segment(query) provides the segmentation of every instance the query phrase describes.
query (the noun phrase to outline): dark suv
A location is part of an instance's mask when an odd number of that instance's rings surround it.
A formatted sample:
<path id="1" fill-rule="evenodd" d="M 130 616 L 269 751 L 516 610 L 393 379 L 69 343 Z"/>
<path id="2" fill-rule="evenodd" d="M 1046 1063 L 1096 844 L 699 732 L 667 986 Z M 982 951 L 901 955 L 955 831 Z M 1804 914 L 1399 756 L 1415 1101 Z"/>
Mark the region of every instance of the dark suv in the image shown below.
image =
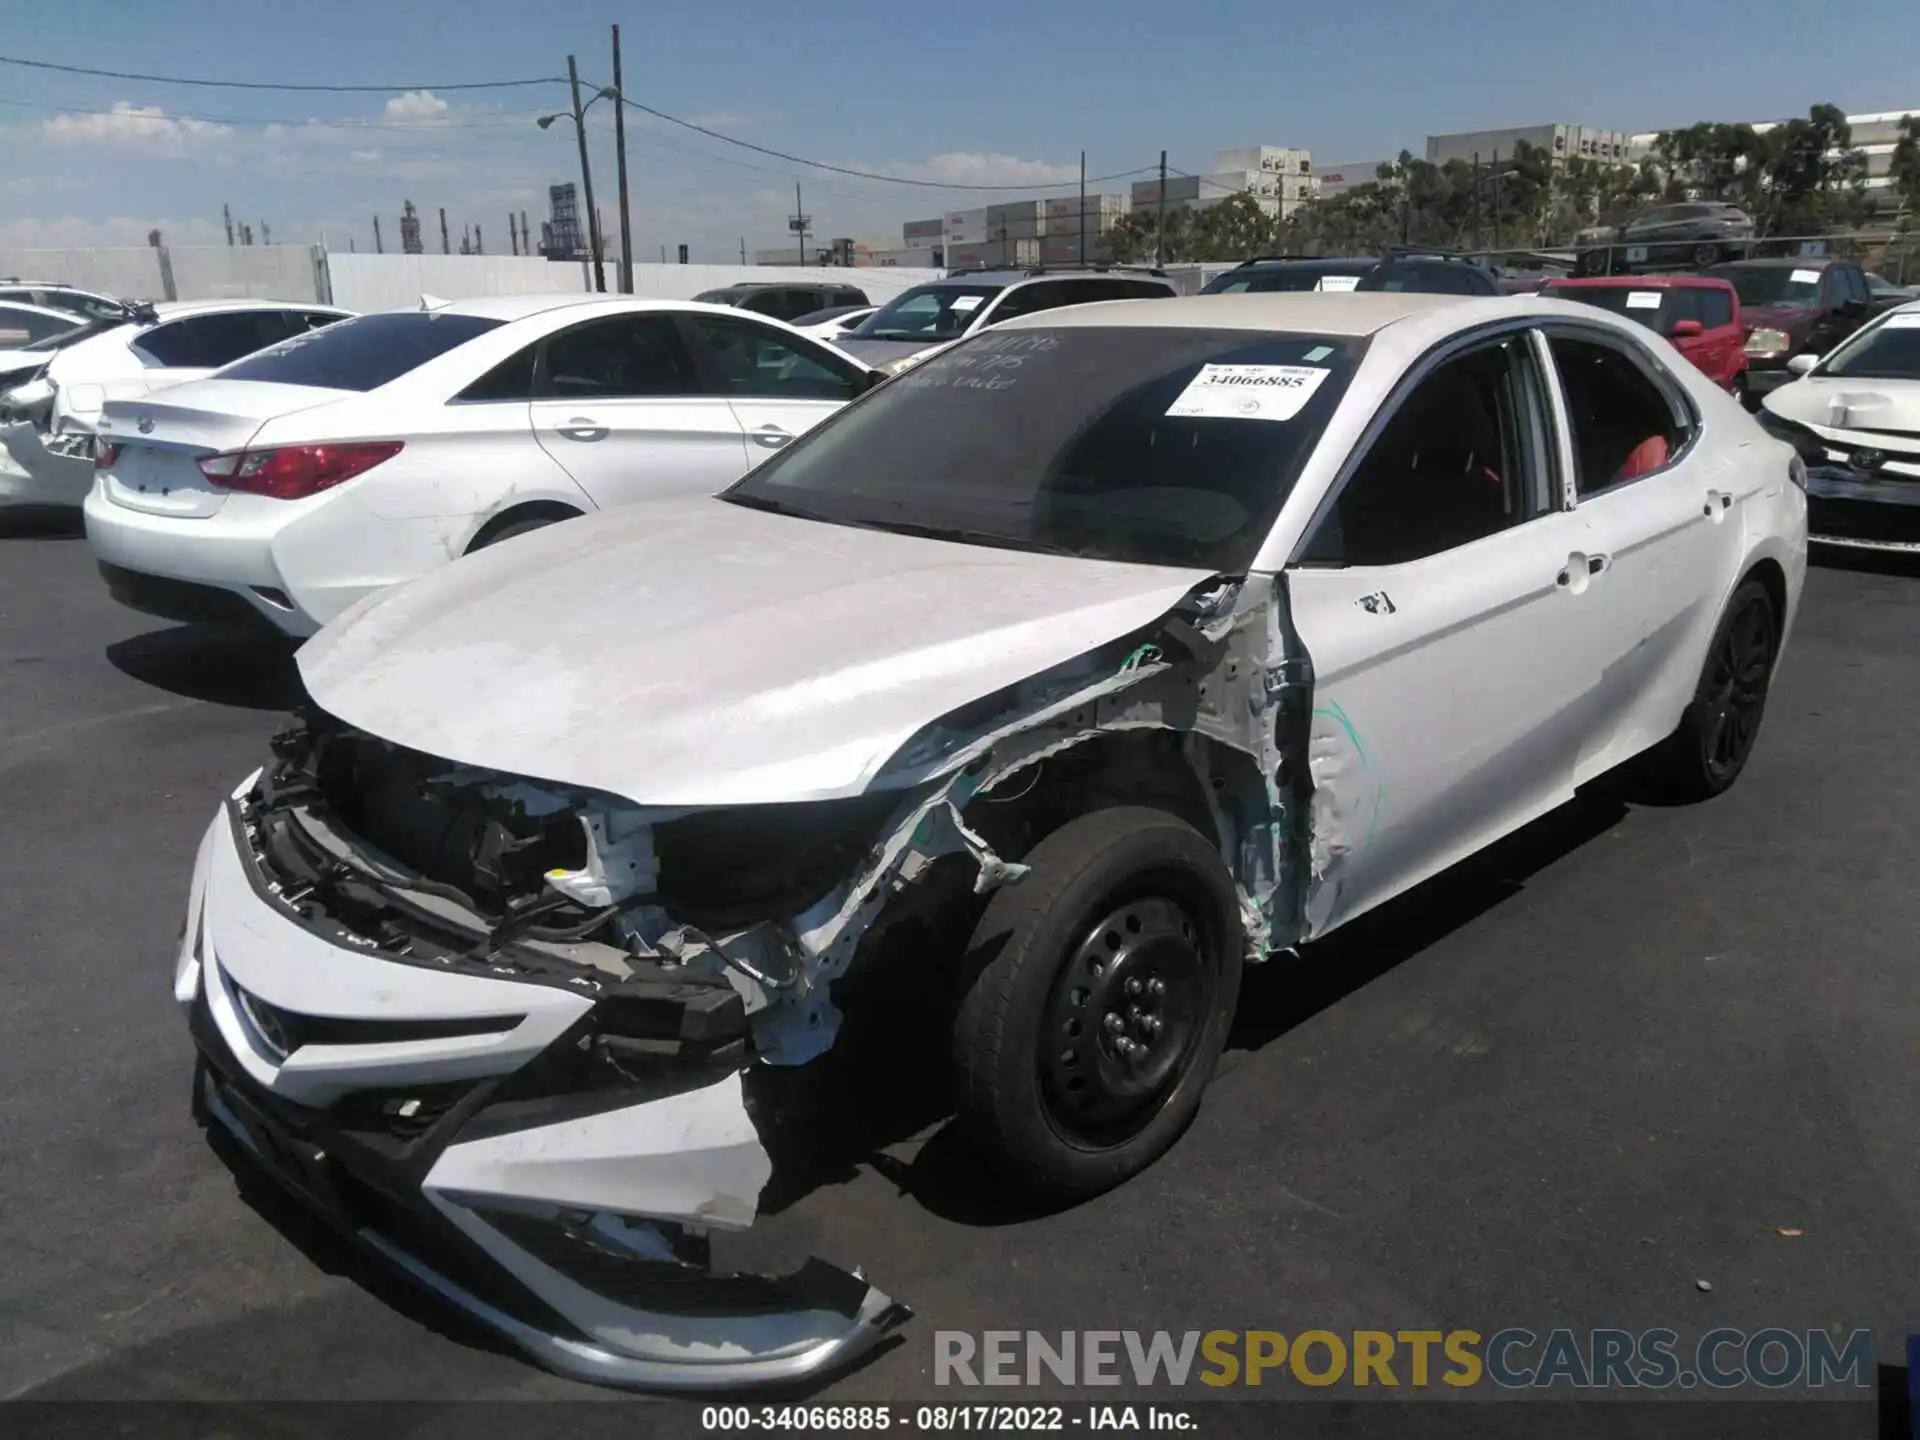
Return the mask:
<path id="1" fill-rule="evenodd" d="M 1207 294 L 1278 291 L 1392 291 L 1480 296 L 1503 294 L 1498 277 L 1491 269 L 1453 251 L 1405 249 L 1389 251 L 1386 256 L 1323 258 L 1273 256 L 1253 258 L 1209 282 L 1200 293 Z"/>
<path id="2" fill-rule="evenodd" d="M 1702 273 L 1730 281 L 1739 297 L 1747 363 L 1747 393 L 1755 399 L 1797 378 L 1787 367 L 1790 359 L 1799 354 L 1822 355 L 1832 350 L 1865 321 L 1901 302 L 1874 297 L 1861 265 L 1846 259 L 1804 257 L 1742 260 L 1713 267 Z"/>
<path id="3" fill-rule="evenodd" d="M 1159 270 L 1112 267 L 1069 267 L 1057 269 L 1041 266 L 1009 269 L 951 271 L 946 278 L 907 289 L 835 343 L 839 349 L 876 368 L 898 368 L 926 352 L 1016 316 L 1071 305 L 1115 300 L 1171 298 L 1179 293 Z"/>
<path id="4" fill-rule="evenodd" d="M 727 305 L 788 322 L 830 307 L 862 307 L 872 304 L 863 291 L 852 285 L 834 282 L 746 282 L 700 293 L 693 297 L 695 302 Z"/>

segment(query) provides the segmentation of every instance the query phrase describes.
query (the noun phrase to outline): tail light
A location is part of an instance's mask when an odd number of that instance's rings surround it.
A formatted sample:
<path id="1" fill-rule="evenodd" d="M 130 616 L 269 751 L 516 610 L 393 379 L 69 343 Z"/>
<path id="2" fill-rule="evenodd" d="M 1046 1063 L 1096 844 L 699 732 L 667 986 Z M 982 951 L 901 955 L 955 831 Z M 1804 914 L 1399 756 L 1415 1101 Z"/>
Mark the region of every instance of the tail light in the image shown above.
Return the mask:
<path id="1" fill-rule="evenodd" d="M 122 450 L 122 444 L 96 439 L 94 443 L 94 463 L 96 469 L 107 469 L 115 464 Z"/>
<path id="2" fill-rule="evenodd" d="M 402 451 L 404 442 L 385 441 L 291 446 L 255 451 L 236 451 L 205 457 L 198 462 L 200 470 L 212 484 L 226 489 L 288 500 L 305 498 L 352 479 Z"/>

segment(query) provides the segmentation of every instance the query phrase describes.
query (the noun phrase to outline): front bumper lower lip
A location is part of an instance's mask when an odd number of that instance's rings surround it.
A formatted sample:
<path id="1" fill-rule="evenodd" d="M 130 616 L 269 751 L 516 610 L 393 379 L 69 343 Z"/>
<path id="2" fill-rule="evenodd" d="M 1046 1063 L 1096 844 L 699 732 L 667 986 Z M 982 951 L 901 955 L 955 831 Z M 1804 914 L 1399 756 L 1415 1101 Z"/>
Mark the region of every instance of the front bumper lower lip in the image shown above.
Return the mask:
<path id="1" fill-rule="evenodd" d="M 846 1367 L 888 1338 L 911 1314 L 860 1277 L 814 1261 L 788 1277 L 730 1276 L 689 1264 L 616 1260 L 610 1279 L 555 1247 L 558 1223 L 536 1244 L 524 1217 L 587 1209 L 628 1216 L 642 1226 L 683 1224 L 705 1211 L 723 1231 L 746 1227 L 754 1206 L 721 1217 L 722 1197 L 764 1180 L 766 1159 L 743 1103 L 739 1076 L 590 1117 L 462 1142 L 466 1118 L 450 1113 L 452 1135 L 410 1162 L 402 1184 L 391 1167 L 363 1170 L 354 1139 L 329 1118 L 326 1104 L 281 1093 L 282 1070 L 291 1082 L 299 1063 L 275 1064 L 250 1041 L 230 1002 L 239 984 L 222 961 L 224 942 L 255 985 L 272 976 L 276 914 L 267 896 L 256 892 L 226 817 L 220 816 L 200 846 L 175 988 L 201 1057 L 195 1099 L 201 1118 L 231 1139 L 251 1164 L 337 1233 L 549 1370 L 592 1383 L 653 1390 L 727 1392 L 808 1380 Z M 700 1134 L 681 1135 L 691 1115 L 716 1117 Z M 610 1156 L 603 1142 L 625 1134 L 633 1148 Z M 371 958 L 342 951 L 337 960 L 342 973 Z"/>

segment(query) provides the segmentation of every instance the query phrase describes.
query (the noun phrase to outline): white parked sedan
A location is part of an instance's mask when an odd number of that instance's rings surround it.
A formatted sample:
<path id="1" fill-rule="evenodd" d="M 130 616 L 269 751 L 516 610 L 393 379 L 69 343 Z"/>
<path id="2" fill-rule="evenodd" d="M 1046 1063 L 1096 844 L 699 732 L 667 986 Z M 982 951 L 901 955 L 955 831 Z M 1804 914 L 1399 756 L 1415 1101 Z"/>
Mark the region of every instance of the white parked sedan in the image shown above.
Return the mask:
<path id="1" fill-rule="evenodd" d="M 1920 553 L 1920 301 L 1902 306 L 1865 325 L 1824 357 L 1796 357 L 1788 366 L 1802 376 L 1764 397 L 1761 423 L 1797 447 L 1809 470 L 1809 535 L 1815 543 L 1862 550 Z"/>
<path id="2" fill-rule="evenodd" d="M 903 1317 L 867 1278 L 817 1261 L 791 1275 L 744 1279 L 719 1260 L 728 1235 L 755 1222 L 784 1076 L 917 997 L 949 1032 L 960 1123 L 1008 1183 L 1075 1197 L 1113 1186 L 1161 1155 L 1193 1116 L 1232 1019 L 1242 968 L 1325 934 L 1571 797 L 1576 786 L 1649 749 L 1679 793 L 1714 795 L 1746 765 L 1805 576 L 1805 498 L 1798 459 L 1657 335 L 1591 307 L 1527 298 L 1309 293 L 1128 301 L 1049 311 L 967 339 L 871 392 L 719 496 L 633 508 L 519 540 L 362 603 L 300 652 L 312 708 L 236 790 L 201 842 L 174 982 L 200 1052 L 203 1106 L 312 1205 L 410 1275 L 553 1367 L 603 1382 L 699 1386 L 791 1381 L 858 1355 Z M 957 977 L 941 968 L 943 936 L 967 944 Z"/>
<path id="3" fill-rule="evenodd" d="M 509 296 L 361 317 L 278 346 L 205 379 L 138 402 L 110 402 L 100 423 L 99 482 L 85 503 L 86 531 L 112 592 L 127 605 L 170 619 L 267 620 L 289 635 L 306 637 L 364 595 L 530 529 L 629 501 L 719 491 L 877 380 L 868 368 L 774 320 L 717 305 L 572 296 Z"/>
<path id="4" fill-rule="evenodd" d="M 336 321 L 352 313 L 326 306 L 243 300 L 182 302 L 132 307 L 126 319 L 114 314 L 93 322 L 97 330 L 69 343 L 54 342 L 58 347 L 42 372 L 8 394 L 8 422 L 0 434 L 0 442 L 31 482 L 29 498 L 43 504 L 80 506 L 93 482 L 94 430 L 108 401 L 136 397 L 202 376 L 275 343 Z"/>

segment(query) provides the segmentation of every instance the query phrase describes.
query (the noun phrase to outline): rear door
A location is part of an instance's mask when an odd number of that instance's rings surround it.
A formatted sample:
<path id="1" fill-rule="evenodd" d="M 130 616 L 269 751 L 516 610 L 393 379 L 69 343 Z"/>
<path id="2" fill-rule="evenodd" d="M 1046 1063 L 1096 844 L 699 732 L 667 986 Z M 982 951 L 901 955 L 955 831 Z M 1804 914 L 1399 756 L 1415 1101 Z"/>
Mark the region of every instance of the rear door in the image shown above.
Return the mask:
<path id="1" fill-rule="evenodd" d="M 710 494 L 733 482 L 748 466 L 746 439 L 726 400 L 707 385 L 673 313 L 649 312 L 588 321 L 554 335 L 543 348 L 530 416 L 538 442 L 600 508 L 662 495 Z"/>
<path id="2" fill-rule="evenodd" d="M 1723 447 L 1698 446 L 1700 422 L 1680 381 L 1643 347 L 1611 331 L 1555 321 L 1544 329 L 1555 381 L 1553 399 L 1561 456 L 1570 474 L 1583 536 L 1577 548 L 1588 557 L 1595 585 L 1604 584 L 1608 604 L 1595 612 L 1598 684 L 1576 767 L 1576 783 L 1590 780 L 1672 732 L 1697 683 L 1699 662 L 1742 545 L 1736 478 Z"/>
<path id="3" fill-rule="evenodd" d="M 796 335 L 743 318 L 689 314 L 684 320 L 702 365 L 716 391 L 724 395 L 748 444 L 748 465 L 785 446 L 859 394 L 865 386 L 864 372 L 840 357 Z"/>

